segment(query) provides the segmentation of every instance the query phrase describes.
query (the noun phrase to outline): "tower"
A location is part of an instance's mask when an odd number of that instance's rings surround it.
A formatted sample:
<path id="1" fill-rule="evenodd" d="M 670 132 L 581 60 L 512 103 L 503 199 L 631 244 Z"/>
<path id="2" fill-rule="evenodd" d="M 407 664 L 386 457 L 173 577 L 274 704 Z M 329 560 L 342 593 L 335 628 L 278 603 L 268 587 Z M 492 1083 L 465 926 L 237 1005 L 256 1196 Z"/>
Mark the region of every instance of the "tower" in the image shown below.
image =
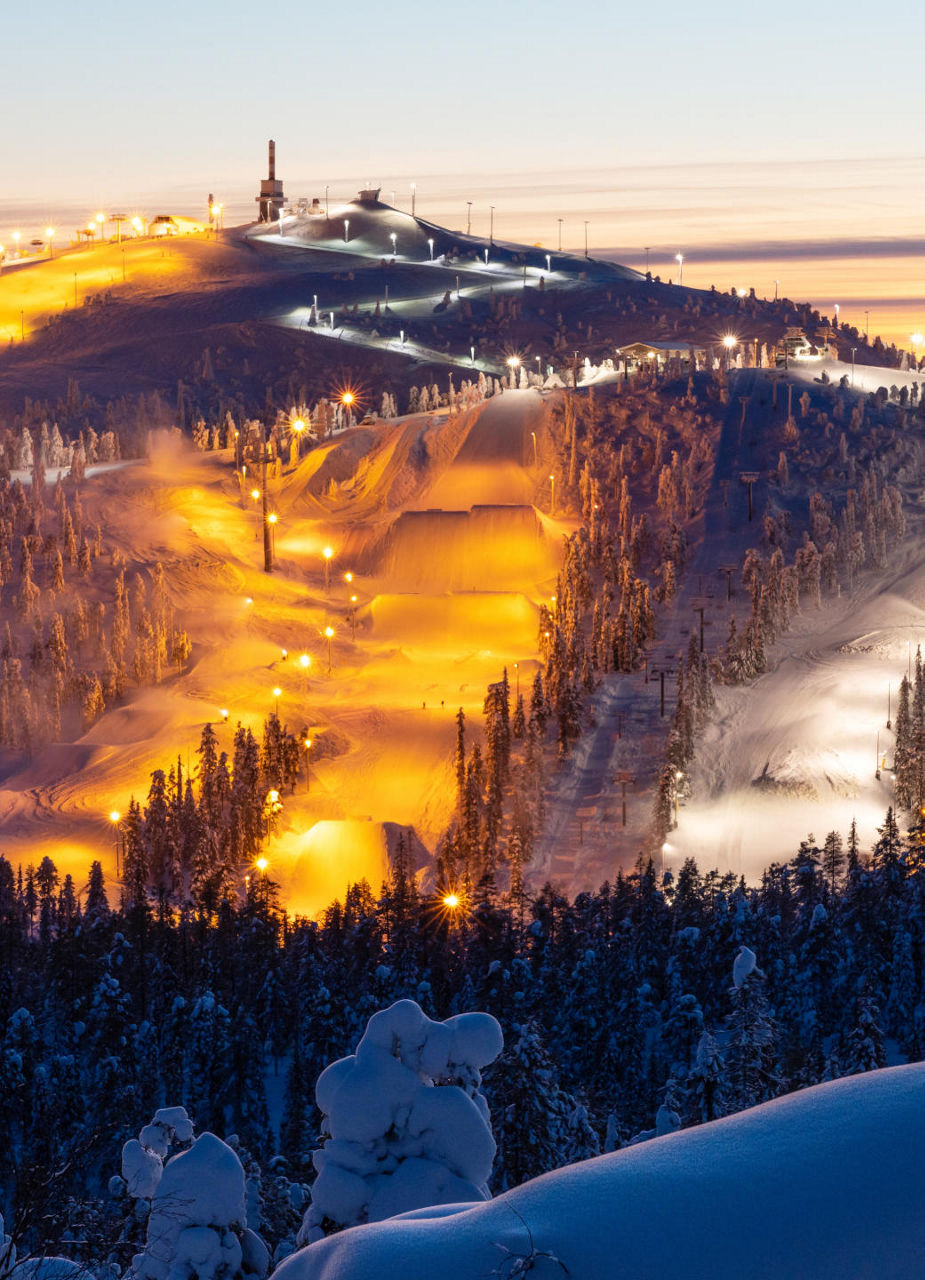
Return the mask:
<path id="1" fill-rule="evenodd" d="M 284 204 L 283 183 L 276 178 L 275 157 L 275 140 L 270 140 L 268 146 L 268 177 L 260 182 L 260 194 L 255 198 L 259 209 L 258 221 L 265 222 L 276 220 Z"/>

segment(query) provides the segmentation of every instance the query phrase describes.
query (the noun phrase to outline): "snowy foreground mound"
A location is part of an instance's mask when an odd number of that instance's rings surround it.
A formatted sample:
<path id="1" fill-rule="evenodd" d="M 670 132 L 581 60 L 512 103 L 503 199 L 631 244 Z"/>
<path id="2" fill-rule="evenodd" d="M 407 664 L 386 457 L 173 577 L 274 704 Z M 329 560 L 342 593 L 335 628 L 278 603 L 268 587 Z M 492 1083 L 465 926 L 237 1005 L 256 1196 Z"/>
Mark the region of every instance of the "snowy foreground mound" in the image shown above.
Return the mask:
<path id="1" fill-rule="evenodd" d="M 724 1277 L 831 1280 L 921 1277 L 925 1272 L 925 1215 L 922 1211 L 922 1153 L 925 1148 L 925 1064 L 914 1064 L 820 1085 L 735 1116 L 553 1172 L 486 1203 L 425 1211 L 346 1231 L 291 1255 L 278 1269 L 273 1280 L 459 1280 L 520 1274 L 532 1246 L 539 1253 L 529 1274 L 537 1280 L 567 1274 L 573 1280 Z"/>

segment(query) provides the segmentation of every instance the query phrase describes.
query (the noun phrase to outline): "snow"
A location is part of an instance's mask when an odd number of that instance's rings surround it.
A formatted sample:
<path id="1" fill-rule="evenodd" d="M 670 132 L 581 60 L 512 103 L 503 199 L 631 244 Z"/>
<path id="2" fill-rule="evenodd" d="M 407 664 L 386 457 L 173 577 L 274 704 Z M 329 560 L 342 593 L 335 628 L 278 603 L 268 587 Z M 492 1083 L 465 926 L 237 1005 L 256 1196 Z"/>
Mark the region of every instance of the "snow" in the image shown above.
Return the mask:
<path id="1" fill-rule="evenodd" d="M 813 1276 L 813 1280 L 876 1277 L 880 1280 L 908 1280 L 920 1274 L 925 1248 L 925 1217 L 920 1213 L 921 1150 L 925 1135 L 925 1064 L 873 1072 L 811 1088 L 726 1119 L 674 1133 L 545 1175 L 486 1203 L 423 1211 L 343 1232 L 289 1256 L 274 1273 L 274 1280 L 467 1280 L 504 1273 L 500 1249 L 524 1260 L 534 1250 L 557 1257 L 573 1280 L 605 1280 L 619 1273 L 643 1280 L 682 1276 L 687 1280 L 717 1280 L 738 1275 L 758 1280 Z M 536 1276 L 563 1274 L 561 1266 L 535 1258 Z"/>
<path id="2" fill-rule="evenodd" d="M 742 944 L 735 958 L 733 966 L 733 983 L 736 988 L 741 988 L 749 975 L 757 969 L 757 959 L 755 953 L 746 946 Z"/>
<path id="3" fill-rule="evenodd" d="M 355 1054 L 331 1064 L 316 1082 L 316 1101 L 325 1118 L 326 1143 L 313 1157 L 318 1176 L 312 1188 L 312 1204 L 304 1220 L 301 1239 L 317 1239 L 325 1218 L 345 1226 L 361 1221 L 376 1221 L 422 1206 L 485 1199 L 495 1150 L 485 1101 L 480 1092 L 480 1070 L 500 1054 L 503 1044 L 499 1023 L 487 1013 L 467 1013 L 441 1022 L 430 1020 L 413 1000 L 402 1000 L 372 1016 Z"/>
<path id="4" fill-rule="evenodd" d="M 141 1280 L 174 1280 L 195 1276 L 201 1280 L 240 1270 L 242 1263 L 242 1246 L 240 1236 L 246 1226 L 244 1169 L 232 1148 L 211 1133 L 205 1132 L 187 1149 L 172 1157 L 165 1166 L 151 1204 L 145 1251 L 133 1260 L 133 1272 Z"/>

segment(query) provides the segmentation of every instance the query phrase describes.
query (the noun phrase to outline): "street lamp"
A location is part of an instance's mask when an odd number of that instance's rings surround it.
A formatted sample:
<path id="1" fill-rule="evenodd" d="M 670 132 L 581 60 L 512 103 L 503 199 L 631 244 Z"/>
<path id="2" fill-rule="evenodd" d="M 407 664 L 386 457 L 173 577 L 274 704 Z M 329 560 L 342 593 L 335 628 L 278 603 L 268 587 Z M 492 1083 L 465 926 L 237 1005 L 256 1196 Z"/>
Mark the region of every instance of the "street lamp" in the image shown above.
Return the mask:
<path id="1" fill-rule="evenodd" d="M 118 877 L 120 873 L 120 831 L 121 815 L 118 810 L 113 809 L 109 814 L 109 820 L 113 826 L 114 834 L 114 842 L 116 866 L 116 876 Z"/>
<path id="2" fill-rule="evenodd" d="M 506 362 L 510 370 L 510 385 L 512 390 L 515 386 L 516 369 L 520 366 L 520 359 L 515 355 L 509 356 Z"/>
<path id="3" fill-rule="evenodd" d="M 564 219 L 560 217 L 557 219 L 558 225 L 558 251 L 561 252 L 562 250 L 562 226 Z"/>
<path id="4" fill-rule="evenodd" d="M 275 713 L 278 719 L 279 711 L 279 702 L 282 692 L 281 688 L 278 686 L 273 688 L 272 692 L 275 702 Z"/>
<path id="5" fill-rule="evenodd" d="M 434 255 L 434 238 L 429 237 L 427 241 L 429 246 L 430 260 L 433 261 Z"/>
<path id="6" fill-rule="evenodd" d="M 551 473 L 549 477 L 551 485 L 551 515 L 555 514 L 555 475 Z"/>
<path id="7" fill-rule="evenodd" d="M 330 585 L 330 563 L 334 554 L 332 546 L 325 546 L 322 553 L 325 563 L 325 591 L 329 593 Z"/>
<path id="8" fill-rule="evenodd" d="M 396 252 L 397 237 L 397 233 L 393 232 L 390 235 L 390 239 L 392 243 L 392 250 L 394 256 Z"/>
<path id="9" fill-rule="evenodd" d="M 332 643 L 334 635 L 334 630 L 329 624 L 323 631 L 328 643 L 328 676 L 332 675 Z"/>
<path id="10" fill-rule="evenodd" d="M 349 242 L 349 229 L 350 221 L 347 217 L 344 220 L 344 242 L 347 243 Z"/>
<path id="11" fill-rule="evenodd" d="M 676 256 L 675 254 L 676 260 L 679 264 L 679 286 L 683 285 L 683 254 L 679 252 Z"/>
<path id="12" fill-rule="evenodd" d="M 493 224 L 494 210 L 495 206 L 490 205 L 490 236 L 489 238 L 490 244 L 493 244 Z"/>
<path id="13" fill-rule="evenodd" d="M 99 228 L 99 232 L 98 232 L 100 241 L 102 242 L 105 223 L 105 215 L 99 211 L 95 217 L 95 220 Z"/>
<path id="14" fill-rule="evenodd" d="M 267 522 L 270 528 L 271 544 L 271 560 L 275 560 L 275 528 L 278 521 L 278 515 L 274 512 L 270 512 L 267 517 Z"/>
<path id="15" fill-rule="evenodd" d="M 737 346 L 738 340 L 733 334 L 726 334 L 721 341 L 726 353 L 726 368 L 728 369 L 732 350 Z"/>
<path id="16" fill-rule="evenodd" d="M 301 437 L 306 425 L 304 419 L 297 417 L 291 422 L 291 428 L 296 437 L 296 457 L 299 462 L 301 453 Z"/>
<path id="17" fill-rule="evenodd" d="M 351 614 L 351 618 L 352 640 L 355 644 L 356 636 L 356 605 L 359 597 L 355 594 L 350 594 Z"/>
<path id="18" fill-rule="evenodd" d="M 49 258 L 52 259 L 54 255 L 54 247 L 55 227 L 47 227 L 45 230 L 45 235 L 49 253 Z"/>
<path id="19" fill-rule="evenodd" d="M 311 663 L 310 655 L 306 653 L 302 653 L 299 658 L 299 665 L 305 670 L 307 670 Z"/>
<path id="20" fill-rule="evenodd" d="M 143 221 L 138 215 L 131 218 L 131 226 L 136 235 L 136 236 L 141 234 L 143 227 Z"/>
<path id="21" fill-rule="evenodd" d="M 21 237 L 21 232 L 15 229 L 12 233 L 12 237 L 15 247 L 15 254 L 18 259 L 19 256 L 19 245 Z"/>
<path id="22" fill-rule="evenodd" d="M 589 255 L 588 250 L 588 231 L 589 223 L 586 219 L 584 222 L 584 255 L 587 260 Z"/>
<path id="23" fill-rule="evenodd" d="M 547 265 L 547 273 L 551 273 L 551 254 L 547 253 L 545 257 Z"/>
<path id="24" fill-rule="evenodd" d="M 312 744 L 312 738 L 306 737 L 303 742 L 303 745 L 306 753 L 305 757 L 306 777 L 306 792 L 310 792 L 310 751 Z"/>

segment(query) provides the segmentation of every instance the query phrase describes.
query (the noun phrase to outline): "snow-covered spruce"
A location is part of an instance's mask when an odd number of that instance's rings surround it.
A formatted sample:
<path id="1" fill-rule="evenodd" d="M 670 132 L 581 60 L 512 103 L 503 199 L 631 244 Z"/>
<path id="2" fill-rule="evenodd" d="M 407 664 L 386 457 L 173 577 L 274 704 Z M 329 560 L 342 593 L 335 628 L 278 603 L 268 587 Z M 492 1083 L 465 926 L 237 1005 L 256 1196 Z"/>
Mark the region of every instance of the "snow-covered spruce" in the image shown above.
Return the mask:
<path id="1" fill-rule="evenodd" d="M 183 1107 L 162 1108 L 135 1139 L 125 1144 L 122 1155 L 122 1176 L 127 1194 L 136 1199 L 136 1218 L 144 1220 L 142 1201 L 149 1201 L 145 1249 L 133 1258 L 130 1273 L 134 1280 L 236 1280 L 250 1277 L 259 1280 L 266 1276 L 270 1260 L 264 1243 L 247 1226 L 245 1172 L 237 1155 L 229 1145 L 207 1131 L 194 1139 L 192 1124 Z M 183 1144 L 183 1149 L 167 1159 L 172 1144 Z"/>
<path id="2" fill-rule="evenodd" d="M 430 1020 L 413 1000 L 402 1000 L 372 1016 L 355 1053 L 328 1066 L 315 1086 L 317 1103 L 324 1116 L 325 1145 L 313 1158 L 318 1174 L 299 1240 L 307 1244 L 343 1227 L 377 1221 L 418 1208 L 489 1199 L 487 1185 L 495 1152 L 487 1104 L 480 1090 L 482 1069 L 496 1059 L 503 1046 L 501 1027 L 491 1015 L 467 1012 L 441 1022 Z"/>

